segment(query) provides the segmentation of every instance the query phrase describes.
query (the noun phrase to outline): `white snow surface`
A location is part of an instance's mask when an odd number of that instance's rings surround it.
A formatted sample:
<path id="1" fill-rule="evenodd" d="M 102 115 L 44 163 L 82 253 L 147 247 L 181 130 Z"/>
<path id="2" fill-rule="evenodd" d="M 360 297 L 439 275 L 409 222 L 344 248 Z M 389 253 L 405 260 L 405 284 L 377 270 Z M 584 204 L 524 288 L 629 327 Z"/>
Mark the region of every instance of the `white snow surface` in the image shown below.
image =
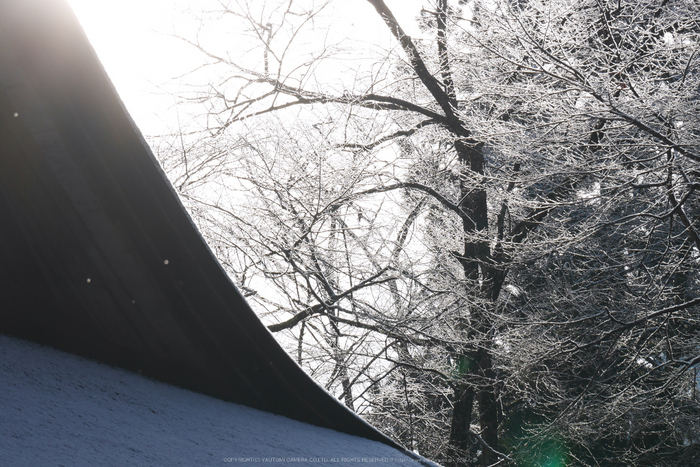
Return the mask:
<path id="1" fill-rule="evenodd" d="M 372 465 L 419 465 L 424 463 L 381 443 L 329 430 L 171 386 L 142 376 L 22 340 L 0 335 L 0 467 L 43 466 L 206 466 L 241 465 Z"/>

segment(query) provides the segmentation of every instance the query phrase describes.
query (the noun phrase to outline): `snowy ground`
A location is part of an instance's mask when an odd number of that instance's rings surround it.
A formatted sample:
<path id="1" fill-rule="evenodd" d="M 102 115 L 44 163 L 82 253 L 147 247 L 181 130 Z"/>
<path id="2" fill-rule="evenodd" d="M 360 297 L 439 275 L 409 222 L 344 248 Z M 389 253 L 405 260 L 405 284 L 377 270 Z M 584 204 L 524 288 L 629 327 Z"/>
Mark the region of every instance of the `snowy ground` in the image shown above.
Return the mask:
<path id="1" fill-rule="evenodd" d="M 421 465 L 405 454 L 380 443 L 313 426 L 156 382 L 138 375 L 20 340 L 0 335 L 0 466 L 36 466 L 219 466 L 236 464 L 253 465 Z"/>

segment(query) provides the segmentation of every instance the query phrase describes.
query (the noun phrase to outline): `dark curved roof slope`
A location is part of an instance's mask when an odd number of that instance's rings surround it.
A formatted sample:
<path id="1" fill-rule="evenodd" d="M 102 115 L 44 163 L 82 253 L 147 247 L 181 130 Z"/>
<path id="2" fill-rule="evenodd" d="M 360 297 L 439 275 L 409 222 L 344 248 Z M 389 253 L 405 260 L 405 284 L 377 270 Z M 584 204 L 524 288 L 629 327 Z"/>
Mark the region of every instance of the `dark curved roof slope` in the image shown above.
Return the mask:
<path id="1" fill-rule="evenodd" d="M 343 432 L 396 445 L 344 407 L 309 378 L 278 345 L 245 302 L 199 234 L 118 97 L 69 6 L 62 0 L 0 0 L 0 332 L 33 340 L 133 370 L 179 386 Z"/>

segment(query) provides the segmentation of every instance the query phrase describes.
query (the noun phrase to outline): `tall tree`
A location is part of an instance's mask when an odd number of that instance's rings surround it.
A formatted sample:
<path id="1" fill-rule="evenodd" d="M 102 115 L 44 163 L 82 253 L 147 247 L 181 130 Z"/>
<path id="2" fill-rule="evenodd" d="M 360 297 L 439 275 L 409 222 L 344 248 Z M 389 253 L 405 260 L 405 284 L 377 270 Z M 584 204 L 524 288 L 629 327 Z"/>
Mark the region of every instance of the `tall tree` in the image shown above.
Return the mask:
<path id="1" fill-rule="evenodd" d="M 224 76 L 190 98 L 206 104 L 208 138 L 181 144 L 166 163 L 220 256 L 275 331 L 293 338 L 287 344 L 299 361 L 351 407 L 380 423 L 402 443 L 450 465 L 613 463 L 686 464 L 698 456 L 697 385 L 699 222 L 696 190 L 700 187 L 697 54 L 700 6 L 687 1 L 539 1 L 451 2 L 438 0 L 422 11 L 423 40 L 411 39 L 383 0 L 368 0 L 398 46 L 352 80 L 332 78 L 326 63 L 333 63 L 331 33 L 306 35 L 304 27 L 322 21 L 334 4 L 222 3 L 216 17 L 257 39 L 257 65 L 248 55 L 237 58 L 197 38 L 187 38 Z M 309 55 L 295 54 L 294 43 L 320 40 L 324 46 Z M 242 204 L 226 190 L 255 193 Z"/>

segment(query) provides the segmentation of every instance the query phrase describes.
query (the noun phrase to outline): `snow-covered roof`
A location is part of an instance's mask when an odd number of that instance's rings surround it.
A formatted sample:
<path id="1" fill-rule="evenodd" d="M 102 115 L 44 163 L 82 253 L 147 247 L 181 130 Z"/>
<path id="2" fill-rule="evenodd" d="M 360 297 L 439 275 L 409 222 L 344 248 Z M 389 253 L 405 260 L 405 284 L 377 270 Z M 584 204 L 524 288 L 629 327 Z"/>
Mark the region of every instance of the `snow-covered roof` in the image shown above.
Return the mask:
<path id="1" fill-rule="evenodd" d="M 0 335 L 0 465 L 17 467 L 46 465 L 57 466 L 211 466 L 234 465 L 304 465 L 371 466 L 422 465 L 416 458 L 382 443 L 318 427 L 178 388 L 125 371 L 21 340 Z"/>
<path id="2" fill-rule="evenodd" d="M 399 447 L 351 412 L 309 378 L 280 347 L 240 295 L 203 240 L 121 102 L 76 19 L 64 0 L 0 0 L 0 295 L 0 333 L 22 337 L 143 374 L 190 390 Z"/>

